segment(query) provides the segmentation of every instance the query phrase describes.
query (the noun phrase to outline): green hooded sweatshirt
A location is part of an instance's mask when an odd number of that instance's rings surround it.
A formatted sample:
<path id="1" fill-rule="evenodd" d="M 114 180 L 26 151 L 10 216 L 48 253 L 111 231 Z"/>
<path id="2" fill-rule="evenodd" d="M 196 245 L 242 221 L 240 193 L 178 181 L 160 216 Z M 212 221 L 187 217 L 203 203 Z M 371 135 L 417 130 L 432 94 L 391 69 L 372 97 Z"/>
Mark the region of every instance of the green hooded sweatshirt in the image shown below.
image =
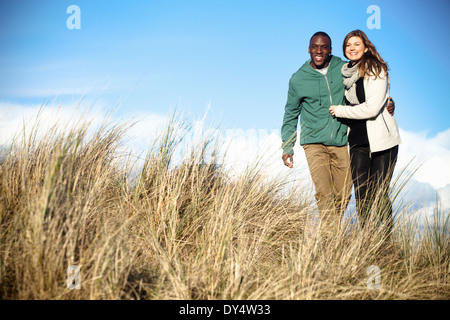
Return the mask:
<path id="1" fill-rule="evenodd" d="M 344 96 L 345 89 L 341 72 L 341 68 L 346 63 L 336 56 L 331 56 L 326 76 L 311 67 L 309 60 L 295 73 L 292 76 L 289 83 L 288 97 L 286 105 L 281 133 L 283 143 L 282 146 L 284 154 L 293 154 L 293 148 L 296 143 L 298 119 L 301 112 L 300 123 L 300 145 L 309 144 L 322 144 L 328 146 L 343 146 L 347 145 L 347 126 L 338 119 L 332 117 L 328 110 L 331 105 L 345 105 Z"/>

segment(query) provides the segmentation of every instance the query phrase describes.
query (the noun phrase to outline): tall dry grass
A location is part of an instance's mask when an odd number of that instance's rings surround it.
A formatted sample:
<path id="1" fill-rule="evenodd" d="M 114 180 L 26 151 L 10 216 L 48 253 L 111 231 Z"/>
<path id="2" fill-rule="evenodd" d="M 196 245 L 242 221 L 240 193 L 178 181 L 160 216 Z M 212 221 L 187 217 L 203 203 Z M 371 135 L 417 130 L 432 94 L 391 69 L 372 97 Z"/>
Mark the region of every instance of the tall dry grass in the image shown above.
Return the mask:
<path id="1" fill-rule="evenodd" d="M 173 163 L 173 157 L 182 138 L 175 132 L 173 120 L 150 149 L 141 168 L 137 173 L 131 157 L 121 152 L 121 144 L 129 125 L 106 123 L 92 131 L 91 123 L 81 120 L 71 127 L 57 123 L 43 136 L 37 136 L 37 125 L 29 134 L 17 139 L 4 153 L 0 166 L 0 299 L 449 299 L 450 246 L 448 217 L 437 209 L 434 221 L 430 221 L 422 231 L 417 221 L 409 219 L 408 209 L 398 212 L 392 239 L 386 242 L 381 228 L 374 223 L 361 230 L 351 218 L 323 230 L 314 205 L 310 203 L 309 191 L 293 187 L 286 190 L 288 177 L 268 181 L 258 173 L 258 167 L 250 168 L 237 179 L 230 179 L 219 165 L 221 161 L 210 140 L 193 147 L 189 156 L 179 163 Z M 71 265 L 79 266 L 81 273 L 81 290 L 71 290 L 67 285 L 67 268 Z M 379 266 L 381 283 L 378 289 L 369 289 L 370 275 L 367 271 L 370 265 Z"/>

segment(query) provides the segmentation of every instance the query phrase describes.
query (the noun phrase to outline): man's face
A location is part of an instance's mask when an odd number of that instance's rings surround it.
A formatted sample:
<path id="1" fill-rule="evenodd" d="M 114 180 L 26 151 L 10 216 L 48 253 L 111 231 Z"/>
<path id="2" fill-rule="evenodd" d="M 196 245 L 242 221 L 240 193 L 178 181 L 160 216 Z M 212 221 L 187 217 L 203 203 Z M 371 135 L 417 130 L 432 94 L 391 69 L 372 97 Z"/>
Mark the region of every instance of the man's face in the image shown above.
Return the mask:
<path id="1" fill-rule="evenodd" d="M 329 57 L 332 52 L 329 39 L 324 36 L 316 36 L 311 39 L 309 49 L 308 47 L 308 52 L 310 55 L 312 62 L 312 67 L 316 69 L 320 69 L 328 66 L 329 61 Z"/>

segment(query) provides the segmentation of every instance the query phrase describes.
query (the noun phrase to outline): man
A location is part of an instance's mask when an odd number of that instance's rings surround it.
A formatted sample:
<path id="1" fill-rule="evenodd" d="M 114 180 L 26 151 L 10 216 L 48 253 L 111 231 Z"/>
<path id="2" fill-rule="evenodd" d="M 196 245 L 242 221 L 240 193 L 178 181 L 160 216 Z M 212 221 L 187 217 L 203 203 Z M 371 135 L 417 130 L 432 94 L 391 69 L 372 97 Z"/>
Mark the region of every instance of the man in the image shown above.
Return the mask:
<path id="1" fill-rule="evenodd" d="M 332 104 L 345 104 L 344 97 L 345 90 L 342 79 L 341 68 L 346 63 L 339 58 L 331 55 L 332 51 L 330 38 L 325 32 L 317 32 L 311 37 L 308 51 L 311 58 L 290 78 L 288 95 L 282 127 L 283 154 L 282 159 L 285 165 L 292 169 L 293 165 L 293 148 L 296 141 L 296 135 L 298 120 L 301 112 L 300 127 L 301 125 L 300 143 L 303 147 L 314 186 L 316 191 L 315 196 L 322 219 L 331 218 L 334 222 L 342 217 L 350 199 L 352 184 L 349 155 L 347 144 L 347 126 L 331 116 L 328 110 Z"/>

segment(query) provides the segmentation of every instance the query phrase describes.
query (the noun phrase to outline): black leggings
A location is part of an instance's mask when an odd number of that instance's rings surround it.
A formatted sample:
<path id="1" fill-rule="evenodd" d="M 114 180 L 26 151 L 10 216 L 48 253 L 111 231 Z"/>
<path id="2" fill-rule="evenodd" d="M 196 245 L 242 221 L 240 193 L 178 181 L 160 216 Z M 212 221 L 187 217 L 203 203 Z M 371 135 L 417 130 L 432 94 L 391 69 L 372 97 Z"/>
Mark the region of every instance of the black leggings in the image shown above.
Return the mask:
<path id="1" fill-rule="evenodd" d="M 382 221 L 386 223 L 390 233 L 393 227 L 392 204 L 389 198 L 388 191 L 390 183 L 397 159 L 398 151 L 398 146 L 383 151 L 371 153 L 368 144 L 361 146 L 351 146 L 350 151 L 352 176 L 354 187 L 358 213 L 362 228 L 364 226 L 370 213 L 370 208 L 376 208 L 378 218 Z M 373 201 L 376 199 L 376 203 Z"/>

